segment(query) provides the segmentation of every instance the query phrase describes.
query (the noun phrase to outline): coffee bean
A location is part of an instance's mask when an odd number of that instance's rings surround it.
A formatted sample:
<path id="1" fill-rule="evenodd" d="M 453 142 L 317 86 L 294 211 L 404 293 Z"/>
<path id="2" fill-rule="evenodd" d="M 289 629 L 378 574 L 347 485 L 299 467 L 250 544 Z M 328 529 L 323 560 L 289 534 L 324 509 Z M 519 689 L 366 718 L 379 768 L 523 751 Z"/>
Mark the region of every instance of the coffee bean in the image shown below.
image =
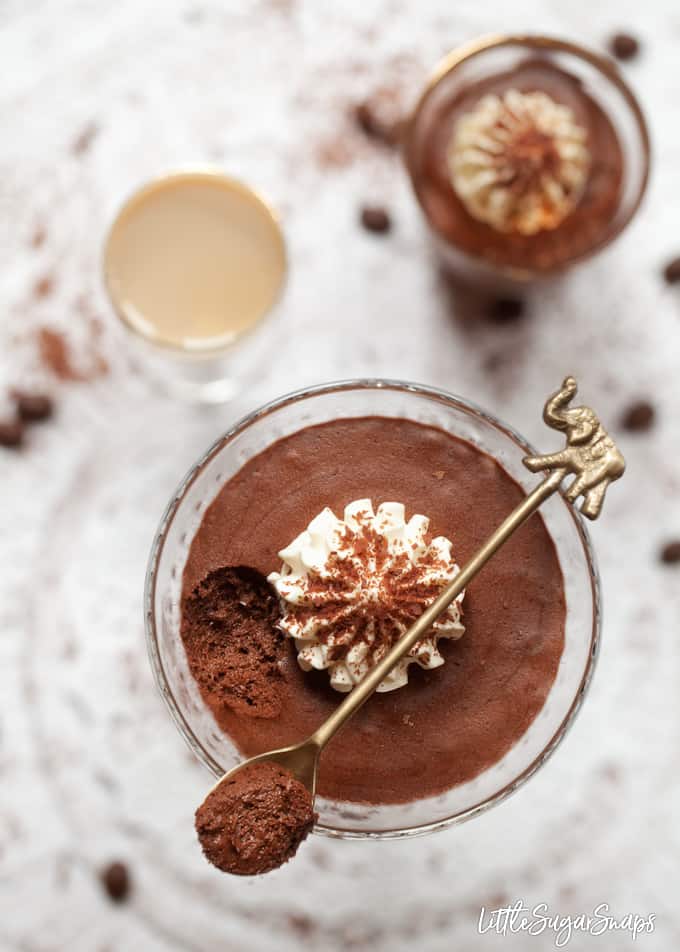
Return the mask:
<path id="1" fill-rule="evenodd" d="M 620 60 L 625 61 L 631 60 L 637 56 L 640 50 L 640 42 L 633 36 L 626 33 L 617 33 L 610 38 L 609 45 L 609 49 L 613 56 Z"/>
<path id="2" fill-rule="evenodd" d="M 660 551 L 660 560 L 665 564 L 675 564 L 680 563 L 680 540 L 674 540 L 665 544 Z"/>
<path id="3" fill-rule="evenodd" d="M 382 115 L 370 101 L 364 101 L 356 106 L 354 110 L 354 116 L 357 123 L 366 136 L 385 145 L 394 146 L 398 145 L 402 137 L 404 122 L 398 119 L 389 119 Z"/>
<path id="4" fill-rule="evenodd" d="M 45 420 L 52 416 L 54 408 L 53 402 L 49 396 L 42 394 L 34 394 L 21 391 L 15 391 L 12 395 L 15 401 L 19 417 L 26 422 L 37 422 Z"/>
<path id="5" fill-rule="evenodd" d="M 494 323 L 503 324 L 515 322 L 523 317 L 525 312 L 525 305 L 523 299 L 508 297 L 495 299 L 489 306 L 488 312 L 488 316 Z"/>
<path id="6" fill-rule="evenodd" d="M 357 105 L 354 112 L 355 118 L 360 128 L 370 137 L 379 137 L 380 129 L 380 124 L 372 106 L 366 101 Z"/>
<path id="7" fill-rule="evenodd" d="M 361 210 L 360 220 L 363 227 L 367 230 L 376 233 L 386 233 L 392 228 L 392 222 L 390 216 L 386 209 L 380 206 L 364 206 Z"/>
<path id="8" fill-rule="evenodd" d="M 24 435 L 24 428 L 23 423 L 19 420 L 9 420 L 5 421 L 0 421 L 0 446 L 8 448 L 16 449 L 22 446 Z"/>
<path id="9" fill-rule="evenodd" d="M 655 410 L 653 405 L 649 402 L 645 400 L 640 400 L 631 404 L 624 413 L 621 419 L 621 424 L 624 429 L 630 432 L 644 432 L 649 430 L 653 426 L 655 419 Z"/>
<path id="10" fill-rule="evenodd" d="M 664 278 L 667 283 L 672 284 L 680 282 L 680 257 L 673 259 L 665 266 L 663 274 Z"/>
<path id="11" fill-rule="evenodd" d="M 100 878 L 103 886 L 107 894 L 112 901 L 116 903 L 123 903 L 127 898 L 130 891 L 130 874 L 127 866 L 123 862 L 114 861 L 100 871 Z"/>

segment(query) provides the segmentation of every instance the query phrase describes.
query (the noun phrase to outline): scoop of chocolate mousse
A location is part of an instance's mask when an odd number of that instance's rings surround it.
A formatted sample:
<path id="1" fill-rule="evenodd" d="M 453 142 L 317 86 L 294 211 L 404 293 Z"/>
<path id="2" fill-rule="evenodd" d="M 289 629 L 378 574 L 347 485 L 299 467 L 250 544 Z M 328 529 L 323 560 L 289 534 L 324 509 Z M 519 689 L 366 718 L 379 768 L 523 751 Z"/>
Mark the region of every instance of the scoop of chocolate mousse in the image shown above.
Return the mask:
<path id="1" fill-rule="evenodd" d="M 211 704 L 226 705 L 240 715 L 263 718 L 273 718 L 279 715 L 281 704 L 277 683 L 280 678 L 279 663 L 286 651 L 283 635 L 276 628 L 280 613 L 278 601 L 264 576 L 254 569 L 244 566 L 222 567 L 208 574 L 183 602 L 181 631 L 192 673 L 203 693 L 209 697 Z"/>
<path id="2" fill-rule="evenodd" d="M 304 785 L 285 769 L 272 762 L 265 761 L 246 766 L 218 785 L 195 812 L 195 828 L 206 858 L 220 870 L 238 875 L 258 875 L 278 868 L 294 856 L 300 844 L 311 830 L 316 819 L 311 795 Z"/>

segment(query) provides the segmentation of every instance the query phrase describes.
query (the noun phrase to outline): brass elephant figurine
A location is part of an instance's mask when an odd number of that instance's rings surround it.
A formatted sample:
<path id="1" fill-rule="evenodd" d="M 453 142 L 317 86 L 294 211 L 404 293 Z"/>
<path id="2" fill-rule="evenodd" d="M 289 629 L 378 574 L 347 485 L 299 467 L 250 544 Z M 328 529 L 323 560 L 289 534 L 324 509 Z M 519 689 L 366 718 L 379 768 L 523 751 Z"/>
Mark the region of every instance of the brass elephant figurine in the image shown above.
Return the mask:
<path id="1" fill-rule="evenodd" d="M 543 418 L 548 425 L 566 433 L 567 445 L 563 450 L 557 453 L 525 458 L 524 463 L 531 472 L 564 470 L 564 474 L 573 473 L 575 477 L 565 492 L 566 498 L 573 503 L 580 496 L 585 497 L 580 510 L 589 519 L 596 519 L 601 511 L 606 491 L 611 482 L 621 477 L 625 468 L 625 460 L 613 441 L 604 429 L 593 410 L 585 406 L 569 407 L 570 402 L 577 393 L 577 383 L 573 377 L 566 377 L 561 389 L 551 396 L 545 404 Z"/>

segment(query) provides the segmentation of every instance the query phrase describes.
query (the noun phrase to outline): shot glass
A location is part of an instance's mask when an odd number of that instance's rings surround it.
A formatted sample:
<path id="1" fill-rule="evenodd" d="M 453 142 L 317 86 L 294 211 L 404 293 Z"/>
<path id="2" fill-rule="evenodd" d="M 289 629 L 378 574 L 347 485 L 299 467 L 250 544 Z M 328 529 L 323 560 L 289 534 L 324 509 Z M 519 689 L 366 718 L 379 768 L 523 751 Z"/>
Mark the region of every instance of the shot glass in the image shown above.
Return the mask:
<path id="1" fill-rule="evenodd" d="M 231 398 L 252 365 L 268 319 L 276 308 L 285 282 L 287 267 L 285 241 L 277 215 L 264 199 L 246 185 L 213 169 L 194 169 L 167 174 L 139 189 L 126 201 L 110 227 L 103 254 L 104 281 L 111 303 L 145 372 L 166 391 L 195 402 L 221 402 Z"/>

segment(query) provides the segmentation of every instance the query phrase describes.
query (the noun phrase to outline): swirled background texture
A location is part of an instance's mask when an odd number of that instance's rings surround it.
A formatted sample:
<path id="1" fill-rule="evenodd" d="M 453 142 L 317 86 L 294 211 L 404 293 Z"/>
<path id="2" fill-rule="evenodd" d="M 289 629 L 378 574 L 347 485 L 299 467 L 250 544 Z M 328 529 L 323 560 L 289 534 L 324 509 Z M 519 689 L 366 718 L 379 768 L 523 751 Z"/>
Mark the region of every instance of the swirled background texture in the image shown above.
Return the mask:
<path id="1" fill-rule="evenodd" d="M 546 902 L 554 913 L 577 915 L 607 901 L 613 915 L 656 914 L 656 932 L 638 939 L 640 949 L 680 948 L 677 878 L 680 849 L 680 629 L 679 568 L 660 564 L 657 551 L 667 539 L 680 536 L 680 293 L 661 279 L 662 264 L 680 252 L 679 9 L 675 0 L 639 4 L 576 0 L 570 4 L 380 0 L 326 4 L 303 0 L 121 0 L 110 2 L 1 0 L 0 5 L 0 381 L 0 400 L 16 384 L 49 388 L 59 404 L 55 421 L 31 429 L 23 452 L 0 451 L 0 949 L 4 952 L 194 952 L 217 949 L 521 950 L 553 948 L 552 937 L 477 935 L 480 906 Z M 166 499 L 196 456 L 239 415 L 293 387 L 339 377 L 380 374 L 422 381 L 461 393 L 511 421 L 539 446 L 552 443 L 539 418 L 542 401 L 567 370 L 576 376 L 629 457 L 629 474 L 611 491 L 604 518 L 593 533 L 602 568 L 606 608 L 603 648 L 591 695 L 561 750 L 521 793 L 476 821 L 433 837 L 389 844 L 343 843 L 314 837 L 291 865 L 256 882 L 225 878 L 207 866 L 193 842 L 192 813 L 211 779 L 189 754 L 155 692 L 143 645 L 141 592 L 148 548 Z M 527 318 L 500 327 L 480 318 L 478 302 L 453 299 L 438 275 L 404 172 L 392 151 L 368 143 L 347 115 L 352 104 L 382 87 L 406 110 L 428 69 L 441 52 L 478 33 L 509 28 L 561 33 L 601 48 L 611 31 L 627 27 L 643 39 L 642 56 L 624 68 L 648 109 L 657 150 L 651 192 L 637 221 L 612 249 L 568 278 L 531 293 Z M 100 248 L 107 224 L 122 198 L 144 179 L 168 168 L 207 160 L 262 188 L 282 213 L 291 253 L 290 279 L 281 311 L 237 398 L 223 408 L 197 411 L 150 391 L 119 339 L 99 281 Z M 97 871 L 114 858 L 128 862 L 134 883 L 128 902 L 115 907 L 100 886 Z M 616 425 L 628 403 L 651 397 L 658 419 L 649 433 L 629 434 Z M 361 202 L 387 204 L 395 219 L 392 233 L 381 238 L 361 231 L 356 220 Z M 572 948 L 620 952 L 630 939 L 613 933 L 572 939 Z"/>

